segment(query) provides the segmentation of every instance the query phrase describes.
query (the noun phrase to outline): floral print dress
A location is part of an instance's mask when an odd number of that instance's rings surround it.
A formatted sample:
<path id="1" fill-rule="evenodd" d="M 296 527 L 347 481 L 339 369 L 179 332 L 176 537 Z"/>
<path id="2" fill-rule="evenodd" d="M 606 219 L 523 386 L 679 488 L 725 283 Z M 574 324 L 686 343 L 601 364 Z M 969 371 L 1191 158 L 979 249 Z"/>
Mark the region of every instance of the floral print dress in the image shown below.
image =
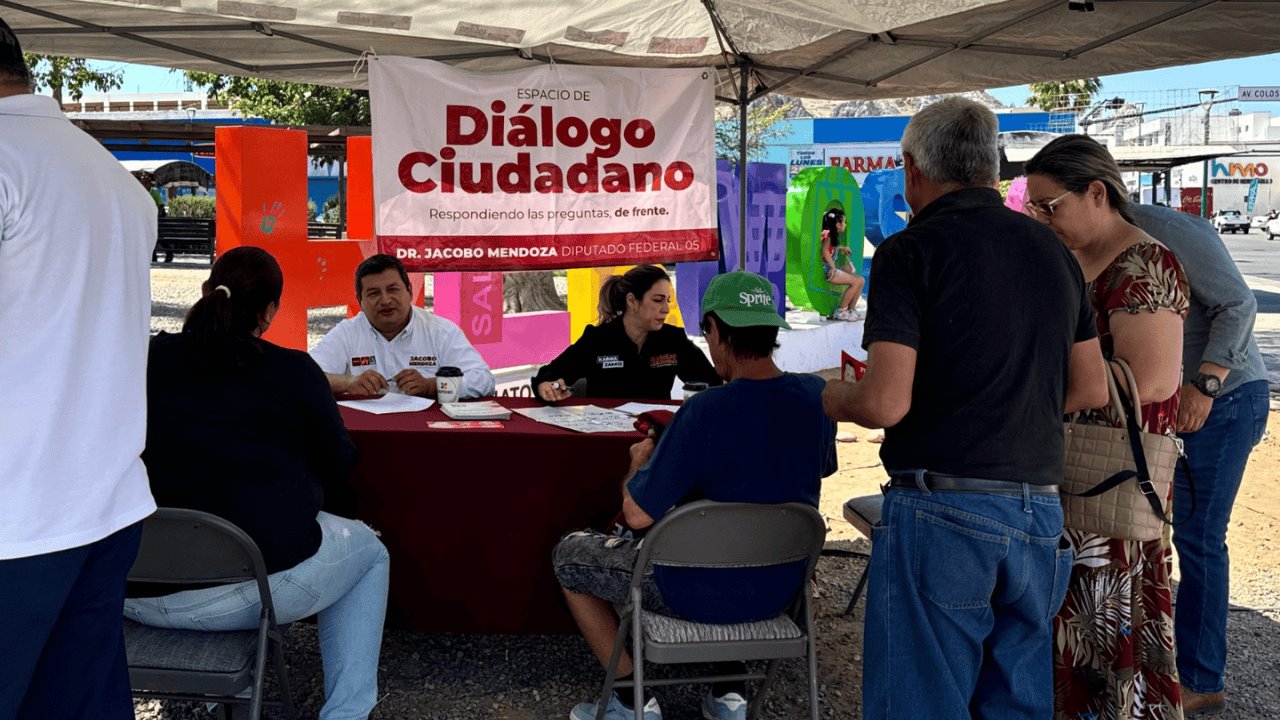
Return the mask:
<path id="1" fill-rule="evenodd" d="M 1171 537 L 1167 525 L 1162 539 L 1145 542 L 1118 540 L 1071 529 L 1065 531 L 1076 556 L 1066 601 L 1054 620 L 1055 658 L 1055 720 L 1179 720 L 1182 716 L 1179 680 L 1176 668 L 1171 583 Z M 1108 318 L 1113 312 L 1144 313 L 1172 310 L 1184 318 L 1189 308 L 1189 289 L 1182 267 L 1172 252 L 1152 241 L 1127 247 L 1099 276 L 1089 289 L 1104 355 L 1110 357 L 1113 347 Z M 1167 401 L 1142 405 L 1141 418 L 1145 431 L 1163 433 L 1174 428 L 1179 397 L 1176 392 Z M 1121 426 L 1109 409 L 1094 411 L 1092 421 Z"/>

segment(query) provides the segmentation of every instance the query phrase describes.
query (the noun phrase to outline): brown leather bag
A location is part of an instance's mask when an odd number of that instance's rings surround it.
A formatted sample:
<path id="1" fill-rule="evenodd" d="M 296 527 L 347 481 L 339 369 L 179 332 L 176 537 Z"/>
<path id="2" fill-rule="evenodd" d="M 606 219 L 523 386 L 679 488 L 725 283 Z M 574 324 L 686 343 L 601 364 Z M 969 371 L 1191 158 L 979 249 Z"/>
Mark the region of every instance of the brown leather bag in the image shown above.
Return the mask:
<path id="1" fill-rule="evenodd" d="M 1112 538 L 1141 541 L 1157 540 L 1171 519 L 1165 508 L 1165 499 L 1169 498 L 1176 463 L 1182 454 L 1181 442 L 1176 437 L 1141 431 L 1136 409 L 1141 407 L 1136 382 L 1127 362 L 1115 357 L 1109 364 L 1119 367 L 1128 384 L 1128 396 L 1119 389 L 1111 371 L 1106 372 L 1113 411 L 1126 422 L 1121 428 L 1079 423 L 1079 414 L 1064 424 L 1066 454 L 1061 496 L 1066 527 Z"/>

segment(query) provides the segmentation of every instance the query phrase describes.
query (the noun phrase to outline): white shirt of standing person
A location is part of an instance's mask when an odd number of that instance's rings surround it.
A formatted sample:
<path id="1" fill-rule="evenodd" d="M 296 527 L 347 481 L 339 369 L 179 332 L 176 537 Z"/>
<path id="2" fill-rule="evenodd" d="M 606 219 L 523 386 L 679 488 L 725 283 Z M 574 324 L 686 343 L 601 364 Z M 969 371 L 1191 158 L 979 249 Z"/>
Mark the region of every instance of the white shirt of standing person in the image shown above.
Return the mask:
<path id="1" fill-rule="evenodd" d="M 363 312 L 340 323 L 324 337 L 310 353 L 326 374 L 356 377 L 369 370 L 374 370 L 387 380 L 397 377 L 402 371 L 412 370 L 432 380 L 440 367 L 451 366 L 459 368 L 463 373 L 463 388 L 459 398 L 466 399 L 487 396 L 495 393 L 496 381 L 487 365 L 457 325 L 421 308 L 413 307 L 410 312 L 409 322 L 399 334 L 388 340 L 372 325 Z M 401 392 L 398 384 L 390 384 L 389 391 Z"/>
<path id="2" fill-rule="evenodd" d="M 96 542 L 153 514 L 155 507 L 141 455 L 146 441 L 146 368 L 150 318 L 150 260 L 157 233 L 157 207 L 147 192 L 101 144 L 72 124 L 51 97 L 24 92 L 0 95 L 0 380 L 4 387 L 0 394 L 0 561 L 57 552 Z"/>

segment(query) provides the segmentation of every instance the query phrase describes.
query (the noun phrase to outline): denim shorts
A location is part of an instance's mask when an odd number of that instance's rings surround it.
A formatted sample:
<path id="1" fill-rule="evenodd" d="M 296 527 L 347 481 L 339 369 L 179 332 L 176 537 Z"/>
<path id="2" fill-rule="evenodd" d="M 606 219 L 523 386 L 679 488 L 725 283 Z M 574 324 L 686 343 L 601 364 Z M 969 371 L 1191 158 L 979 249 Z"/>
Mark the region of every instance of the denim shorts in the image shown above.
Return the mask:
<path id="1" fill-rule="evenodd" d="M 564 536 L 553 550 L 553 567 L 560 585 L 571 591 L 600 598 L 616 605 L 624 605 L 628 602 L 634 569 L 643 540 L 609 535 L 593 530 L 571 532 Z M 650 570 L 645 575 L 640 585 L 642 606 L 645 610 L 665 615 L 675 615 L 663 600 Z"/>

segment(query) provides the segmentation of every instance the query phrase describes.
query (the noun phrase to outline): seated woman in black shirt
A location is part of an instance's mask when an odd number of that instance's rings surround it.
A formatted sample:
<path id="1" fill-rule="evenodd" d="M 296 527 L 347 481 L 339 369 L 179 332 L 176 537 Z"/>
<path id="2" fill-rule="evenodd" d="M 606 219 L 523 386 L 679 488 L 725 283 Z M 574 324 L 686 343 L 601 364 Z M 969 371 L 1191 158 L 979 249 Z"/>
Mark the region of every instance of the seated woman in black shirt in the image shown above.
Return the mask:
<path id="1" fill-rule="evenodd" d="M 323 372 L 305 352 L 281 348 L 260 338 L 277 312 L 283 284 L 281 269 L 272 256 L 259 248 L 239 247 L 220 255 L 203 287 L 204 296 L 190 309 L 180 335 L 162 333 L 151 340 L 148 368 L 148 432 L 143 456 L 158 505 L 202 510 L 230 520 L 252 537 L 263 553 L 278 621 L 286 624 L 318 613 L 326 701 L 320 717 L 366 718 L 377 701 L 377 671 L 389 578 L 388 552 L 372 531 L 362 523 L 321 512 L 326 488 L 343 482 L 355 463 L 356 450 L 344 427 Z M 125 617 L 158 627 L 221 631 L 257 628 L 260 609 L 256 590 L 250 582 L 126 600 Z"/>
<path id="2" fill-rule="evenodd" d="M 600 291 L 598 325 L 586 327 L 582 336 L 551 363 L 541 368 L 532 381 L 535 395 L 548 403 L 572 396 L 569 386 L 582 378 L 586 378 L 586 395 L 593 397 L 669 399 L 675 378 L 716 385 L 722 382 L 703 352 L 689 340 L 683 329 L 665 323 L 672 297 L 672 287 L 664 269 L 652 265 L 641 265 L 605 280 Z"/>

